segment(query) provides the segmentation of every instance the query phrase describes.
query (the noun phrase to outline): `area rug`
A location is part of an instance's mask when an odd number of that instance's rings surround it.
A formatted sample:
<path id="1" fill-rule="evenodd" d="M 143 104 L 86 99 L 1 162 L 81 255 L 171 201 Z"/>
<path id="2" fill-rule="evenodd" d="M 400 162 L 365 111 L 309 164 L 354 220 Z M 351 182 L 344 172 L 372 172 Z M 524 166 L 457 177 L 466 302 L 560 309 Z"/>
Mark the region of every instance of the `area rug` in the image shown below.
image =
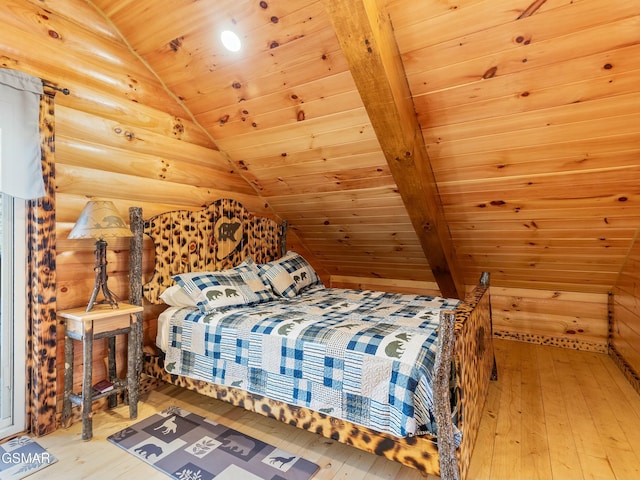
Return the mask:
<path id="1" fill-rule="evenodd" d="M 171 407 L 163 411 L 109 436 L 108 440 L 148 463 L 171 477 L 180 479 L 217 480 L 306 480 L 312 477 L 319 468 L 318 465 L 247 435 L 177 407 Z"/>
<path id="2" fill-rule="evenodd" d="M 23 478 L 56 462 L 56 458 L 34 440 L 28 436 L 22 436 L 10 440 L 0 445 L 0 479 L 5 480 L 18 480 Z"/>

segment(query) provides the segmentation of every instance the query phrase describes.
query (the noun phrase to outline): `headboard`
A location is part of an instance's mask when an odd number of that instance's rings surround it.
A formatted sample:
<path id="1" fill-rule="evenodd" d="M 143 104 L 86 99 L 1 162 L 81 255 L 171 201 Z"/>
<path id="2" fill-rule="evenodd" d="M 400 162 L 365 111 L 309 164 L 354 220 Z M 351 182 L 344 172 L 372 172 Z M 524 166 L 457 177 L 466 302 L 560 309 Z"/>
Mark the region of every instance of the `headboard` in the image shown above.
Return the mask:
<path id="1" fill-rule="evenodd" d="M 286 250 L 286 222 L 279 223 L 273 219 L 253 215 L 240 203 L 232 199 L 219 199 L 199 211 L 179 210 L 162 213 L 145 220 L 142 229 L 153 241 L 155 253 L 155 262 L 153 272 L 149 280 L 143 287 L 143 295 L 150 303 L 163 303 L 158 297 L 165 289 L 174 284 L 171 276 L 180 273 L 199 271 L 216 271 L 238 266 L 246 257 L 252 257 L 256 263 L 265 263 L 281 257 Z"/>

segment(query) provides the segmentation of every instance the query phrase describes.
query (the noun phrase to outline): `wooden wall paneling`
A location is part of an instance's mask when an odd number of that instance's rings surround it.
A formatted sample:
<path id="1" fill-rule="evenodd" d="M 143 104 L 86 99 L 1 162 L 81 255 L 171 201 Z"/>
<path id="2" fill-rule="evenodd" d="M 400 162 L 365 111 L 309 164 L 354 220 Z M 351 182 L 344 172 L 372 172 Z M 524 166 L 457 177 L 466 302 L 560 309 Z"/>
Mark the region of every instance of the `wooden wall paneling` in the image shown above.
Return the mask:
<path id="1" fill-rule="evenodd" d="M 412 86 L 422 84 L 416 94 L 424 93 L 427 85 L 429 92 L 467 84 L 470 78 L 480 82 L 491 70 L 495 76 L 512 75 L 550 64 L 554 64 L 573 59 L 577 56 L 576 45 L 581 45 L 579 56 L 591 55 L 625 47 L 637 41 L 633 27 L 634 23 L 635 7 L 627 2 L 616 2 L 610 6 L 597 2 L 589 2 L 584 4 L 590 7 L 597 5 L 602 9 L 618 10 L 618 16 L 612 17 L 610 23 L 598 24 L 598 17 L 594 16 L 589 19 L 595 23 L 591 28 L 574 27 L 576 17 L 572 15 L 570 10 L 575 9 L 578 3 L 568 9 L 567 16 L 572 19 L 570 22 L 558 23 L 559 35 L 549 39 L 538 40 L 537 30 L 547 30 L 550 15 L 537 15 L 540 27 L 528 29 L 521 22 L 514 22 L 510 32 L 496 34 L 496 39 L 502 39 L 501 45 L 509 45 L 508 50 L 495 45 L 492 49 L 478 49 L 475 54 L 471 51 L 465 56 L 464 49 L 482 47 L 482 42 L 474 42 L 466 37 L 461 49 L 459 38 L 451 33 L 448 39 L 458 39 L 458 50 L 462 50 L 461 62 L 450 63 L 438 62 L 436 57 L 433 67 L 430 63 L 420 63 L 424 58 L 415 57 L 415 52 L 410 52 L 417 60 L 418 68 L 412 68 L 411 57 L 403 58 L 407 64 L 408 80 Z M 425 56 L 440 47 L 447 49 L 445 45 L 434 45 L 425 48 Z M 602 36 L 606 30 L 608 37 L 594 43 L 593 39 Z M 481 32 L 482 37 L 489 37 L 490 32 Z M 490 11 L 493 17 L 495 10 L 493 6 L 485 15 Z M 490 58 L 486 55 L 488 51 L 492 52 Z"/>
<path id="2" fill-rule="evenodd" d="M 571 43 L 582 46 L 580 55 L 589 54 L 591 49 L 604 47 L 602 44 L 596 45 L 591 41 L 586 45 L 573 37 L 579 35 L 592 39 L 598 37 L 587 35 L 592 28 L 616 27 L 633 17 L 636 12 L 633 6 L 625 2 L 606 4 L 599 2 L 568 2 L 558 8 L 546 12 L 538 11 L 535 15 L 520 19 L 514 14 L 506 23 L 496 22 L 487 14 L 488 10 L 476 13 L 476 20 L 486 16 L 486 20 L 492 22 L 491 27 L 485 29 L 472 25 L 473 31 L 463 35 L 464 42 L 458 41 L 461 36 L 454 27 L 450 29 L 447 38 L 435 43 L 431 36 L 414 37 L 403 47 L 403 59 L 409 77 L 420 72 L 451 66 L 451 58 L 455 58 L 460 63 L 477 60 L 488 52 L 506 54 L 516 51 L 528 53 L 532 51 L 534 57 L 541 58 L 540 52 L 544 53 L 552 61 L 557 61 L 561 51 L 542 49 L 538 52 L 535 46 L 544 46 L 546 41 L 562 46 Z M 632 32 L 623 31 L 618 34 L 611 35 L 610 41 L 614 41 Z M 508 2 L 501 2 L 497 7 L 506 6 Z M 421 26 L 425 27 L 431 22 L 423 21 Z M 456 27 L 470 28 L 466 25 L 456 24 Z M 566 48 L 569 52 L 575 54 L 575 49 Z M 492 2 L 492 16 L 493 10 L 498 2 Z M 395 25 L 396 20 L 392 10 Z M 402 41 L 401 34 L 398 42 Z M 401 29 L 404 25 L 398 24 Z"/>
<path id="3" fill-rule="evenodd" d="M 249 100 L 281 90 L 284 82 L 291 93 L 295 93 L 295 86 L 312 82 L 329 74 L 335 74 L 348 70 L 341 56 L 336 54 L 338 48 L 331 30 L 318 31 L 311 39 L 301 35 L 292 43 L 285 45 L 278 45 L 276 49 L 260 49 L 257 56 L 245 58 L 238 65 L 232 62 L 227 65 L 216 68 L 215 76 L 210 76 L 210 71 L 194 72 L 191 77 L 179 71 L 167 74 L 168 84 L 187 104 L 196 117 L 217 109 L 232 108 L 242 101 Z M 249 110 L 246 129 L 255 128 L 252 116 L 257 113 L 267 113 L 254 109 Z M 161 64 L 166 60 L 161 56 L 148 55 L 149 60 Z M 290 94 L 283 96 L 282 101 L 291 101 Z M 325 37 L 323 42 L 316 41 L 318 36 Z M 208 101 L 214 91 L 216 99 Z M 252 64 L 255 69 L 241 68 Z M 229 109 L 225 114 L 231 115 L 233 111 Z"/>
<path id="4" fill-rule="evenodd" d="M 320 82 L 314 82 L 312 86 L 315 93 L 321 97 L 314 100 L 311 95 L 304 95 L 299 87 L 292 86 L 288 95 L 284 95 L 280 92 L 276 94 L 272 94 L 280 104 L 277 110 L 269 111 L 262 103 L 263 97 L 251 105 L 244 101 L 240 101 L 235 105 L 226 107 L 220 112 L 208 112 L 199 116 L 198 120 L 212 130 L 217 138 L 232 138 L 236 135 L 242 135 L 250 131 L 261 131 L 286 125 L 293 127 L 306 120 L 329 117 L 338 113 L 357 109 L 362 106 L 360 98 L 352 86 L 348 92 L 344 93 L 330 91 Z"/>
<path id="5" fill-rule="evenodd" d="M 435 281 L 424 281 L 391 279 L 385 279 L 374 277 L 332 275 L 330 282 L 331 288 L 345 288 L 384 291 L 413 294 L 427 295 L 436 296 L 440 295 L 439 289 Z"/>
<path id="6" fill-rule="evenodd" d="M 137 45 L 141 54 L 146 55 L 157 51 L 157 45 L 167 44 L 174 39 L 184 35 L 187 39 L 193 38 L 194 44 L 199 45 L 201 49 L 194 49 L 194 53 L 200 51 L 206 43 L 211 41 L 211 34 L 206 35 L 207 31 L 214 29 L 217 34 L 221 25 L 229 25 L 227 19 L 234 18 L 237 24 L 247 48 L 251 52 L 260 49 L 268 49 L 269 45 L 262 44 L 256 37 L 261 38 L 255 34 L 262 29 L 272 29 L 274 23 L 285 24 L 285 35 L 294 38 L 305 33 L 310 33 L 316 22 L 311 22 L 320 8 L 315 1 L 282 3 L 264 6 L 257 4 L 250 7 L 243 3 L 227 0 L 217 2 L 215 16 L 209 15 L 211 11 L 209 6 L 186 1 L 178 1 L 173 6 L 184 12 L 180 19 L 165 16 L 157 17 L 146 6 L 126 1 L 97 0 L 95 4 L 117 23 L 127 38 Z M 148 34 L 140 32 L 139 26 L 142 21 L 153 27 Z M 307 30 L 291 30 L 290 23 L 299 28 L 302 22 Z M 277 22 L 272 21 L 271 17 L 277 17 Z"/>
<path id="7" fill-rule="evenodd" d="M 637 284 L 639 279 L 628 274 L 622 273 L 618 279 L 614 292 L 617 293 L 615 303 L 622 308 L 630 312 L 640 312 L 640 297 Z"/>
<path id="8" fill-rule="evenodd" d="M 322 191 L 325 183 L 335 184 L 332 188 L 338 190 L 355 190 L 361 188 L 372 188 L 379 186 L 373 183 L 395 185 L 393 178 L 387 167 L 383 164 L 378 163 L 379 159 L 374 155 L 354 155 L 354 164 L 361 160 L 362 166 L 345 164 L 344 159 L 340 162 L 332 161 L 318 162 L 309 169 L 301 166 L 298 173 L 287 175 L 280 175 L 273 177 L 271 172 L 255 179 L 255 183 L 260 186 L 262 192 L 273 195 L 295 194 L 300 191 L 308 191 L 308 187 L 312 186 L 318 191 Z M 360 180 L 373 182 L 371 185 L 356 183 Z M 350 156 L 349 161 L 353 160 Z"/>
<path id="9" fill-rule="evenodd" d="M 125 149 L 85 142 L 72 137 L 57 136 L 56 140 L 57 150 L 63 154 L 65 159 L 65 165 L 91 168 L 95 170 L 131 175 L 200 187 L 214 187 L 222 185 L 231 190 L 235 189 L 249 193 L 250 189 L 245 180 L 231 170 L 229 165 L 222 165 L 211 162 L 207 164 L 188 162 L 171 158 L 170 150 L 163 159 L 156 156 Z"/>
<path id="10" fill-rule="evenodd" d="M 504 131 L 505 120 L 508 120 L 510 131 L 523 131 L 537 128 L 633 114 L 638 112 L 633 106 L 639 101 L 640 94 L 636 92 L 634 81 L 639 71 L 634 71 L 586 82 L 583 86 L 573 84 L 571 89 L 549 89 L 554 92 L 560 92 L 559 97 L 547 101 L 543 92 L 523 92 L 519 99 L 517 94 L 501 99 L 492 100 L 493 106 L 502 114 L 487 118 L 472 114 L 466 119 L 460 119 L 457 126 L 450 124 L 430 127 L 425 135 L 428 142 L 447 140 L 447 141 L 497 134 Z M 486 107 L 466 104 L 456 108 L 455 111 L 482 110 L 486 111 Z M 612 84 L 617 86 L 615 96 L 611 97 Z M 451 121 L 450 112 L 441 112 Z M 511 111 L 511 104 L 517 102 L 517 108 Z M 624 145 L 619 145 L 617 150 L 624 151 Z M 589 91 L 588 95 L 582 95 L 584 90 Z M 568 98 L 564 97 L 568 92 L 572 96 Z M 600 90 L 600 98 L 595 94 Z M 606 88 L 599 89 L 600 85 Z M 621 83 L 624 88 L 620 88 Z"/>
<path id="11" fill-rule="evenodd" d="M 273 196 L 268 198 L 271 204 L 290 209 L 294 209 L 306 200 L 311 200 L 310 204 L 306 208 L 312 212 L 317 211 L 328 211 L 325 209 L 335 208 L 341 210 L 351 210 L 363 208 L 369 208 L 373 209 L 378 207 L 401 206 L 402 202 L 395 189 L 387 186 L 388 187 L 380 187 L 341 192 L 329 195 L 320 193 L 316 194 L 307 194 L 303 192 L 293 195 Z"/>
<path id="12" fill-rule="evenodd" d="M 84 28 L 97 33 L 102 37 L 114 40 L 118 39 L 117 32 L 109 25 L 105 23 L 103 15 L 95 9 L 91 3 L 83 2 L 68 2 L 64 0 L 48 0 L 47 5 L 49 13 L 55 12 L 56 15 L 64 18 L 68 21 L 75 24 L 79 27 Z M 43 20 L 46 15 L 46 11 L 44 11 L 42 3 L 38 0 L 26 0 L 20 3 L 28 3 L 43 12 Z"/>
<path id="13" fill-rule="evenodd" d="M 532 251 L 527 255 L 522 255 L 518 252 L 514 254 L 507 253 L 490 255 L 491 254 L 477 254 L 467 257 L 473 266 L 485 265 L 492 270 L 503 268 L 533 268 L 550 269 L 557 268 L 566 270 L 575 269 L 588 269 L 594 271 L 611 271 L 610 259 L 595 258 L 595 260 L 582 252 L 568 252 L 565 250 L 559 250 L 547 255 L 546 252 L 536 252 Z M 612 255 L 611 258 L 617 263 L 622 263 L 624 259 L 624 253 L 617 255 Z"/>
<path id="14" fill-rule="evenodd" d="M 607 353 L 606 329 L 591 332 L 588 326 L 584 324 L 578 324 L 581 333 L 575 334 L 568 334 L 565 325 L 565 319 L 552 317 L 528 318 L 524 315 L 520 315 L 515 320 L 506 321 L 500 316 L 496 317 L 494 335 L 498 338 L 528 342 L 565 348 L 603 353 Z"/>
<path id="15" fill-rule="evenodd" d="M 354 255 L 373 255 L 372 246 L 375 246 L 375 255 L 393 255 L 393 252 L 402 252 L 409 256 L 414 256 L 420 258 L 421 247 L 413 243 L 401 245 L 397 241 L 395 245 L 376 245 L 376 242 L 369 242 L 362 240 L 353 241 L 349 239 L 340 242 L 332 241 L 327 241 L 319 240 L 310 244 L 324 251 L 332 251 L 331 247 L 336 245 L 336 243 L 345 244 L 349 247 L 349 250 L 354 252 Z"/>
<path id="16" fill-rule="evenodd" d="M 365 225 L 377 221 L 384 224 L 402 224 L 406 223 L 405 211 L 402 208 L 392 207 L 380 209 L 380 215 L 368 215 L 366 211 L 362 210 L 356 214 L 345 210 L 337 211 L 331 215 L 332 219 L 337 218 L 341 224 L 347 225 Z M 332 224 L 326 212 L 316 212 L 312 211 L 303 213 L 296 218 L 296 224 L 300 226 L 304 225 L 305 227 L 322 228 L 322 226 Z"/>
<path id="17" fill-rule="evenodd" d="M 555 291 L 561 285 L 565 291 L 574 291 L 584 293 L 597 293 L 602 294 L 607 292 L 610 287 L 611 278 L 607 278 L 602 281 L 590 278 L 587 282 L 583 279 L 584 275 L 571 278 L 558 278 L 542 279 L 538 278 L 534 271 L 524 275 L 501 274 L 500 272 L 492 272 L 492 276 L 496 279 L 494 284 L 498 286 L 508 285 L 514 288 L 527 288 L 538 289 L 544 291 Z M 469 278 L 473 278 L 473 274 L 469 273 Z"/>
<path id="18" fill-rule="evenodd" d="M 439 157 L 436 162 L 438 175 L 445 181 L 471 179 L 475 172 L 481 173 L 478 178 L 494 177 L 499 178 L 515 175 L 543 173 L 542 167 L 546 164 L 551 165 L 554 161 L 559 171 L 575 170 L 577 164 L 584 164 L 581 168 L 588 169 L 592 165 L 591 158 L 593 158 L 593 164 L 597 165 L 600 159 L 606 159 L 611 153 L 619 153 L 625 155 L 635 152 L 634 146 L 640 142 L 640 134 L 635 132 L 625 135 L 618 135 L 607 137 L 588 138 L 564 142 L 559 144 L 550 144 L 508 149 L 503 149 L 498 145 L 493 151 L 450 157 L 445 156 Z M 454 166 L 456 158 L 462 160 L 462 165 L 458 171 L 458 175 Z M 584 154 L 589 151 L 589 156 Z"/>
<path id="19" fill-rule="evenodd" d="M 58 128 L 60 135 L 66 138 L 77 138 L 87 143 L 108 146 L 150 155 L 160 158 L 168 158 L 195 164 L 211 164 L 220 168 L 228 165 L 228 161 L 220 152 L 198 145 L 189 143 L 148 130 L 132 127 L 126 123 L 120 122 L 98 117 L 90 113 L 83 112 L 67 107 L 60 107 L 58 114 L 61 120 L 61 124 Z"/>
<path id="20" fill-rule="evenodd" d="M 446 94 L 436 92 L 416 97 L 417 108 L 432 113 L 423 118 L 423 127 L 431 142 L 438 137 L 451 138 L 453 133 L 461 136 L 473 133 L 479 134 L 497 132 L 497 124 L 503 123 L 508 116 L 510 129 L 523 129 L 535 122 L 543 125 L 568 119 L 603 113 L 608 116 L 618 112 L 609 106 L 614 105 L 629 109 L 628 103 L 622 97 L 634 98 L 637 94 L 633 79 L 637 77 L 638 65 L 626 70 L 619 63 L 615 67 L 608 67 L 615 61 L 608 52 L 595 58 L 581 59 L 572 62 L 575 69 L 584 73 L 574 81 L 567 79 L 572 88 L 565 88 L 561 85 L 546 86 L 542 78 L 538 84 L 529 77 L 538 75 L 548 77 L 547 67 L 541 67 L 539 72 L 526 72 L 522 79 L 509 76 L 496 78 L 495 85 L 472 88 L 466 85 Z M 619 56 L 637 55 L 639 48 L 623 48 Z M 438 118 L 447 118 L 447 123 L 438 122 Z M 460 124 L 460 129 L 454 128 L 454 124 Z M 482 90 L 483 96 L 478 95 L 478 89 Z M 566 76 L 574 74 L 571 69 Z"/>
<path id="21" fill-rule="evenodd" d="M 269 181 L 261 180 L 255 180 L 261 195 L 274 195 L 295 194 L 302 190 L 311 193 L 321 193 L 336 192 L 364 188 L 373 188 L 383 186 L 396 186 L 393 176 L 377 167 L 358 169 L 351 169 L 347 172 L 340 172 L 327 171 L 322 176 L 311 175 L 282 178 L 273 179 Z"/>
<path id="22" fill-rule="evenodd" d="M 237 193 L 222 189 L 217 189 L 198 187 L 136 176 L 105 172 L 100 172 L 100 179 L 96 175 L 95 170 L 87 168 L 69 166 L 62 164 L 59 167 L 59 188 L 66 193 L 78 195 L 89 192 L 92 197 L 108 198 L 113 196 L 141 202 L 170 202 L 177 205 L 194 205 L 192 204 L 204 205 L 215 198 L 224 198 L 230 195 L 242 202 L 259 210 L 265 203 L 252 194 Z"/>
<path id="23" fill-rule="evenodd" d="M 637 214 L 635 204 L 638 196 L 611 193 L 603 198 L 594 198 L 588 207 L 582 199 L 565 199 L 560 203 L 551 199 L 523 199 L 510 204 L 490 201 L 478 204 L 470 202 L 456 205 L 455 211 L 449 210 L 452 217 L 457 221 L 461 220 L 471 222 L 502 220 L 521 220 L 523 224 L 529 223 L 537 218 L 561 219 L 563 214 L 566 214 L 567 209 L 571 209 L 572 217 L 580 218 L 585 217 L 593 217 L 605 221 L 609 218 L 628 215 L 632 217 Z"/>
<path id="24" fill-rule="evenodd" d="M 466 197 L 468 193 L 468 201 L 482 202 L 482 195 L 492 195 L 493 199 L 501 198 L 500 192 L 506 193 L 502 189 L 509 191 L 503 198 L 517 199 L 533 197 L 534 198 L 546 199 L 551 195 L 557 195 L 562 188 L 569 180 L 575 187 L 582 198 L 589 198 L 588 193 L 593 190 L 596 198 L 600 192 L 596 188 L 599 184 L 603 190 L 616 183 L 620 185 L 619 191 L 630 195 L 637 194 L 637 190 L 626 177 L 637 175 L 640 166 L 636 165 L 623 166 L 617 167 L 615 164 L 616 156 L 611 154 L 610 159 L 612 165 L 608 168 L 585 170 L 578 169 L 560 174 L 550 175 L 545 174 L 533 175 L 526 175 L 494 179 L 489 178 L 473 181 L 442 182 L 443 197 L 449 204 L 453 202 L 456 195 L 460 194 L 463 188 Z M 544 196 L 544 191 L 551 192 Z M 557 198 L 563 200 L 567 196 Z M 618 177 L 620 173 L 626 174 Z"/>
<path id="25" fill-rule="evenodd" d="M 0 38 L 1 46 L 28 56 L 23 63 L 36 71 L 46 72 L 45 78 L 65 78 L 71 74 L 77 80 L 110 92 L 118 92 L 130 101 L 135 101 L 178 116 L 184 115 L 184 109 L 170 97 L 156 79 L 128 50 L 122 42 L 117 42 L 83 26 L 79 16 L 73 23 L 54 12 L 46 13 L 38 10 L 37 6 L 29 3 L 11 0 L 0 14 L 0 19 L 4 26 Z M 69 65 L 74 65 L 74 70 L 70 71 Z"/>
<path id="26" fill-rule="evenodd" d="M 529 228 L 523 228 L 509 234 L 515 242 L 527 240 L 534 238 L 539 241 L 552 240 L 571 240 L 584 239 L 585 235 L 584 231 L 578 232 L 567 229 L 548 229 L 532 226 Z M 632 239 L 634 236 L 634 229 L 626 228 L 603 228 L 596 230 L 595 228 L 591 235 L 598 238 L 588 238 L 585 240 L 597 240 L 601 242 L 610 239 Z M 455 232 L 454 238 L 458 239 L 469 240 L 476 239 L 481 242 L 488 242 L 499 239 L 501 232 L 497 230 L 490 230 L 488 231 L 480 230 L 473 232 L 466 230 Z M 538 222 L 532 221 L 536 226 Z M 597 237 L 598 233 L 602 236 Z"/>
<path id="27" fill-rule="evenodd" d="M 250 160 L 264 156 L 287 156 L 291 153 L 305 151 L 311 148 L 321 151 L 337 143 L 344 144 L 366 140 L 375 140 L 375 135 L 368 121 L 363 117 L 354 124 L 350 119 L 343 128 L 338 128 L 340 114 L 331 119 L 322 119 L 315 123 L 312 119 L 309 123 L 314 124 L 324 122 L 325 130 L 320 132 L 319 129 L 309 130 L 310 126 L 303 130 L 299 124 L 278 130 L 278 133 L 284 135 L 280 140 L 273 142 L 276 133 L 274 128 L 269 133 L 275 135 L 263 143 L 259 143 L 260 149 L 253 148 L 247 142 L 260 142 L 260 139 L 250 137 L 246 138 L 244 143 L 238 144 L 238 150 L 234 153 L 235 157 L 241 161 Z M 219 142 L 221 149 L 230 149 L 229 145 L 224 139 Z M 362 111 L 358 111 L 358 116 L 362 115 Z M 348 112 L 351 116 L 354 112 Z"/>
<path id="28" fill-rule="evenodd" d="M 291 172 L 293 168 L 302 165 L 307 171 L 311 172 L 313 168 L 318 168 L 316 163 L 324 164 L 330 161 L 337 164 L 336 159 L 343 159 L 342 163 L 347 162 L 353 158 L 356 166 L 361 166 L 361 157 L 371 158 L 376 157 L 380 160 L 379 165 L 385 165 L 384 154 L 380 151 L 377 139 L 368 136 L 349 143 L 336 143 L 317 148 L 308 148 L 303 150 L 282 152 L 269 155 L 262 155 L 243 159 L 241 164 L 258 177 L 263 170 L 270 176 L 277 176 L 279 169 L 283 169 L 287 172 Z"/>
<path id="29" fill-rule="evenodd" d="M 428 265 L 424 260 L 420 262 L 395 263 L 380 263 L 380 265 L 372 265 L 368 261 L 341 260 L 326 260 L 322 261 L 323 265 L 331 271 L 335 271 L 339 275 L 344 275 L 350 272 L 354 272 L 361 275 L 366 278 L 371 276 L 389 279 L 409 279 L 433 281 L 434 279 L 433 275 L 428 269 Z"/>
<path id="30" fill-rule="evenodd" d="M 608 322 L 606 293 L 582 293 L 567 291 L 548 291 L 500 287 L 492 286 L 492 307 L 494 334 L 500 337 L 586 350 L 598 351 L 603 353 L 607 351 Z"/>
<path id="31" fill-rule="evenodd" d="M 390 1 L 388 7 L 398 31 L 396 35 L 396 40 L 402 52 L 414 43 L 422 46 L 435 45 L 455 37 L 463 37 L 472 33 L 513 21 L 520 13 L 525 11 L 531 2 L 520 0 L 514 2 L 483 0 L 466 0 L 455 5 L 445 4 L 438 2 L 430 2 L 420 7 L 418 11 L 421 15 L 408 15 L 407 5 L 411 2 L 406 0 Z M 487 11 L 491 11 L 492 19 L 487 15 Z M 425 31 L 429 32 L 428 36 L 424 35 Z"/>
<path id="32" fill-rule="evenodd" d="M 350 143 L 348 135 L 355 130 L 361 133 L 353 139 L 360 141 L 376 137 L 372 128 L 366 111 L 361 105 L 358 108 L 334 113 L 329 116 L 297 122 L 293 125 L 284 125 L 276 127 L 218 139 L 218 145 L 224 150 L 233 151 L 236 158 L 247 159 L 269 155 L 279 155 L 285 153 L 307 150 L 311 145 L 317 148 L 323 146 L 325 142 L 329 145 Z M 338 131 L 341 136 L 343 131 L 346 137 L 334 138 Z M 260 145 L 260 149 L 255 148 L 256 143 Z M 283 145 L 287 146 L 283 153 Z M 332 134 L 330 138 L 325 137 Z"/>
<path id="33" fill-rule="evenodd" d="M 181 144 L 174 144 L 174 148 L 168 152 L 174 152 L 177 157 L 181 155 L 179 146 L 184 146 L 188 151 L 191 144 L 200 146 L 215 151 L 217 148 L 210 136 L 203 128 L 188 117 L 188 112 L 182 113 L 178 112 L 172 113 L 158 110 L 150 106 L 140 104 L 134 101 L 123 102 L 121 96 L 114 92 L 105 92 L 88 86 L 80 81 L 71 79 L 65 83 L 72 92 L 73 99 L 61 104 L 80 112 L 119 123 L 126 119 L 126 125 L 134 129 L 141 129 L 181 141 Z M 200 156 L 209 157 L 214 153 L 203 150 Z M 127 129 L 124 127 L 119 128 L 123 131 Z M 207 158 L 202 158 L 203 163 Z M 167 104 L 171 101 L 167 99 Z"/>
<path id="34" fill-rule="evenodd" d="M 492 135 L 490 140 L 485 137 L 470 139 L 461 139 L 455 142 L 444 141 L 437 144 L 427 144 L 428 151 L 439 156 L 462 155 L 494 150 L 496 143 L 503 149 L 520 148 L 530 145 L 537 146 L 548 144 L 559 143 L 564 140 L 569 141 L 575 141 L 584 138 L 607 136 L 611 136 L 613 130 L 616 135 L 633 134 L 637 132 L 637 126 L 640 114 L 636 113 L 627 115 L 613 116 L 607 120 L 611 124 L 612 130 L 603 131 L 601 120 L 587 120 L 566 124 L 545 126 L 516 132 L 507 131 L 496 135 Z"/>
<path id="35" fill-rule="evenodd" d="M 328 145 L 322 148 L 282 152 L 276 155 L 269 155 L 251 158 L 243 159 L 241 165 L 248 169 L 247 174 L 256 179 L 270 179 L 292 175 L 300 167 L 305 175 L 322 174 L 329 170 L 338 172 L 347 171 L 353 168 L 377 167 L 384 171 L 388 170 L 384 156 L 380 151 L 377 139 L 365 139 L 353 143 Z"/>
<path id="36" fill-rule="evenodd" d="M 187 103 L 196 116 L 214 109 L 237 104 L 241 99 L 248 100 L 282 90 L 283 82 L 287 85 L 287 90 L 303 84 L 316 81 L 320 78 L 346 71 L 348 67 L 343 56 L 339 54 L 339 46 L 328 23 L 320 16 L 315 18 L 321 21 L 316 30 L 308 34 L 292 36 L 292 41 L 282 44 L 277 40 L 273 40 L 256 50 L 256 55 L 249 54 L 237 63 L 230 62 L 216 69 L 216 77 L 195 74 L 194 78 L 175 72 L 173 77 L 169 77 L 169 84 Z M 205 100 L 212 92 L 216 92 L 216 98 L 212 103 Z M 273 39 L 273 34 L 267 32 L 267 38 Z M 250 64 L 253 68 L 241 68 Z M 154 59 L 150 54 L 149 58 L 153 63 Z M 262 113 L 253 111 L 249 113 Z"/>
<path id="37" fill-rule="evenodd" d="M 563 218 L 561 209 L 534 212 L 533 215 L 528 211 L 502 219 L 496 218 L 481 223 L 476 219 L 470 218 L 466 221 L 462 221 L 458 215 L 455 221 L 448 222 L 451 228 L 461 233 L 466 232 L 473 233 L 476 229 L 486 232 L 506 230 L 540 231 L 554 231 L 586 229 L 600 229 L 605 232 L 636 227 L 640 222 L 640 213 L 634 216 L 630 213 L 622 216 L 620 211 L 612 211 L 613 215 L 602 216 L 597 209 L 595 214 L 589 209 L 583 208 L 583 214 L 570 218 Z M 526 218 L 516 218 L 522 215 Z M 591 211 L 591 215 L 586 214 Z"/>
<path id="38" fill-rule="evenodd" d="M 362 106 L 362 102 L 353 83 L 352 77 L 348 71 L 332 72 L 328 77 L 324 70 L 317 74 L 319 78 L 299 84 L 287 84 L 287 92 L 277 91 L 259 96 L 254 94 L 253 97 L 237 99 L 231 104 L 208 110 L 198 115 L 198 120 L 212 131 L 215 137 L 231 137 L 245 133 L 256 128 L 266 129 L 285 124 L 293 125 L 297 122 L 332 114 L 339 111 L 348 111 Z"/>

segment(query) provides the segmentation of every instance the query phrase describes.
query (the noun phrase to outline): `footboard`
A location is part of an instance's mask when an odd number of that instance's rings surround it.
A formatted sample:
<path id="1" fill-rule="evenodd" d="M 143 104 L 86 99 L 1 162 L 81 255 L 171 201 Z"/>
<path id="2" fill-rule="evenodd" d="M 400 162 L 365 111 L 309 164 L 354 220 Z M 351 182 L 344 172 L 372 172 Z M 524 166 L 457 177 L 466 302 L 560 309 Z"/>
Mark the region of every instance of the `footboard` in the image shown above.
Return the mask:
<path id="1" fill-rule="evenodd" d="M 434 436 L 428 435 L 399 438 L 382 433 L 318 412 L 301 407 L 294 406 L 235 388 L 217 385 L 199 380 L 170 374 L 164 368 L 164 362 L 161 356 L 146 354 L 143 373 L 149 376 L 231 404 L 262 415 L 273 418 L 285 423 L 326 437 L 362 450 L 382 456 L 418 470 L 424 474 L 439 475 L 439 456 L 437 442 Z"/>
<path id="2" fill-rule="evenodd" d="M 454 327 L 455 345 L 454 358 L 460 398 L 458 404 L 458 425 L 463 434 L 462 442 L 457 452 L 461 478 L 465 479 L 477 435 L 490 380 L 497 378 L 497 374 L 492 339 L 491 308 L 489 290 L 489 275 L 484 273 L 480 283 L 467 297 L 464 303 L 456 311 L 456 318 Z"/>

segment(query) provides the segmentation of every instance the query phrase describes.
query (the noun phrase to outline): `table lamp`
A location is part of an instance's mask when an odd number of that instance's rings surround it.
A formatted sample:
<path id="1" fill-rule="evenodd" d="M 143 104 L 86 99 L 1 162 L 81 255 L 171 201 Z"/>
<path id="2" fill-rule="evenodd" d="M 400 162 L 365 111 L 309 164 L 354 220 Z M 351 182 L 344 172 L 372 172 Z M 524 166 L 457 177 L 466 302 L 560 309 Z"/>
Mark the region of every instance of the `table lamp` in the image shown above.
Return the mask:
<path id="1" fill-rule="evenodd" d="M 95 257 L 96 261 L 94 269 L 96 275 L 94 288 L 86 310 L 90 311 L 93 307 L 100 289 L 104 295 L 104 300 L 96 303 L 109 303 L 114 310 L 118 305 L 113 293 L 108 289 L 107 282 L 108 278 L 106 269 L 107 263 L 106 254 L 107 238 L 132 237 L 132 233 L 111 201 L 91 200 L 86 205 L 68 236 L 69 239 L 96 239 Z"/>

